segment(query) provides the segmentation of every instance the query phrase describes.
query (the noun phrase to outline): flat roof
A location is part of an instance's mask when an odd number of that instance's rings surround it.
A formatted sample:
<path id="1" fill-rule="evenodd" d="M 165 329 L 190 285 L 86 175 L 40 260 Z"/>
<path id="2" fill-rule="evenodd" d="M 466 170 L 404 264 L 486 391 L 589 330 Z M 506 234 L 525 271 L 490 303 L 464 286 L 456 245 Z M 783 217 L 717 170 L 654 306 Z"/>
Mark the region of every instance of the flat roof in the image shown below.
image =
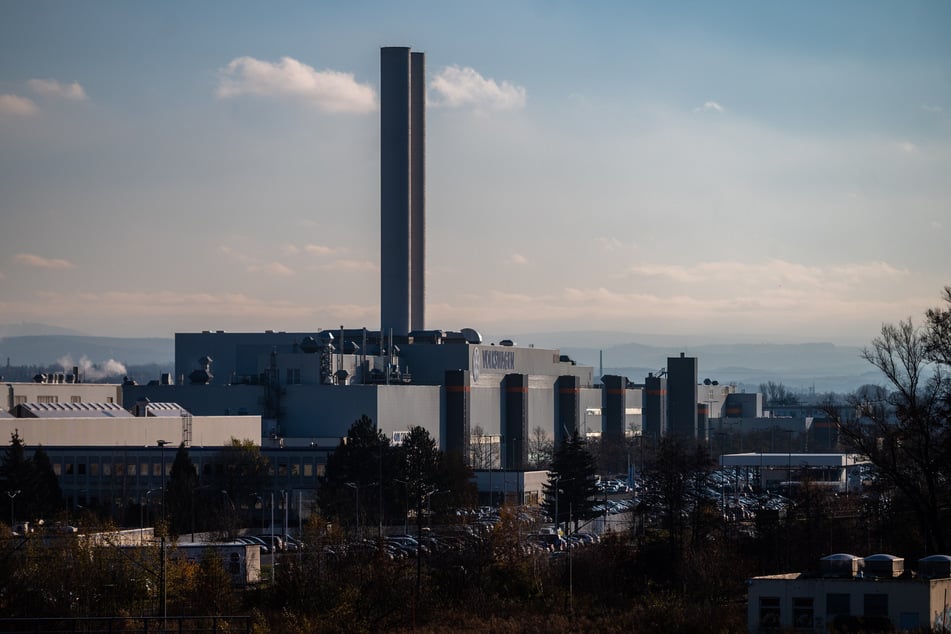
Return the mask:
<path id="1" fill-rule="evenodd" d="M 725 454 L 720 457 L 721 466 L 767 467 L 772 468 L 795 466 L 818 467 L 838 467 L 842 468 L 868 461 L 864 458 L 855 454 L 835 453 L 739 453 L 737 454 Z"/>

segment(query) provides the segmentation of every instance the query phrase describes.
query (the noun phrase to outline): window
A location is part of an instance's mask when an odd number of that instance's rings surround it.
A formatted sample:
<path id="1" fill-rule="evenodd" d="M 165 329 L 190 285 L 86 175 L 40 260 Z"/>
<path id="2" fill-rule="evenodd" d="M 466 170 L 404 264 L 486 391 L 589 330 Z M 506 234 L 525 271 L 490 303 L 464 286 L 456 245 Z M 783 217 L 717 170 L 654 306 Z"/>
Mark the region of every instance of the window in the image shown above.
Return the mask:
<path id="1" fill-rule="evenodd" d="M 761 628 L 774 628 L 778 629 L 780 625 L 780 597 L 760 597 L 759 602 L 759 622 Z"/>
<path id="2" fill-rule="evenodd" d="M 291 464 L 291 476 L 296 478 L 300 476 L 300 464 L 296 462 L 295 462 Z"/>
<path id="3" fill-rule="evenodd" d="M 83 476 L 87 475 L 86 474 L 86 463 L 82 462 L 78 462 L 80 463 L 77 463 L 77 471 L 78 475 Z"/>
<path id="4" fill-rule="evenodd" d="M 106 402 L 111 404 L 114 403 L 114 397 L 110 396 L 108 397 L 106 397 Z"/>
<path id="5" fill-rule="evenodd" d="M 14 405 L 16 405 L 25 404 L 27 401 L 27 397 L 23 395 L 16 395 L 14 398 Z"/>
<path id="6" fill-rule="evenodd" d="M 89 473 L 91 477 L 99 477 L 99 464 L 98 459 L 93 459 L 89 464 Z"/>
<path id="7" fill-rule="evenodd" d="M 141 462 L 140 465 L 139 473 L 143 476 L 148 476 L 149 472 L 149 464 L 145 462 Z"/>
<path id="8" fill-rule="evenodd" d="M 162 472 L 161 470 L 162 468 L 161 463 L 157 462 L 156 462 L 152 464 L 152 475 L 155 476 L 161 476 Z"/>
<path id="9" fill-rule="evenodd" d="M 317 477 L 323 477 L 325 474 L 326 465 L 324 464 L 320 464 L 316 465 L 316 471 Z"/>
<path id="10" fill-rule="evenodd" d="M 62 467 L 61 463 L 57 462 L 56 462 L 51 466 L 53 466 L 53 470 L 55 475 L 59 478 L 62 474 Z"/>
<path id="11" fill-rule="evenodd" d="M 313 478 L 313 465 L 310 463 L 304 463 L 303 468 L 304 478 Z"/>
<path id="12" fill-rule="evenodd" d="M 72 462 L 67 462 L 65 465 L 65 474 L 68 475 L 73 475 L 74 473 L 74 466 Z"/>
<path id="13" fill-rule="evenodd" d="M 82 396 L 73 395 L 71 396 L 70 397 L 70 402 L 73 403 L 81 403 L 82 401 Z"/>
<path id="14" fill-rule="evenodd" d="M 301 383 L 300 372 L 300 368 L 286 368 L 286 385 L 296 385 Z"/>
<path id="15" fill-rule="evenodd" d="M 107 461 L 102 463 L 102 476 L 111 476 L 112 472 L 112 464 Z"/>
<path id="16" fill-rule="evenodd" d="M 229 570 L 231 574 L 236 575 L 240 573 L 240 561 L 238 553 L 231 553 L 229 559 L 230 559 L 229 566 Z"/>
<path id="17" fill-rule="evenodd" d="M 798 597 L 793 599 L 793 628 L 799 628 L 812 629 L 814 624 L 814 620 L 813 597 Z"/>
<path id="18" fill-rule="evenodd" d="M 888 595 L 883 593 L 864 594 L 864 609 L 863 614 L 867 617 L 888 617 Z"/>
<path id="19" fill-rule="evenodd" d="M 287 465 L 286 463 L 280 463 L 278 467 L 278 476 L 281 477 L 286 477 L 288 472 Z"/>
<path id="20" fill-rule="evenodd" d="M 826 613 L 831 616 L 844 615 L 851 615 L 850 602 L 850 595 L 846 593 L 828 593 L 826 600 Z"/>
<path id="21" fill-rule="evenodd" d="M 37 403 L 47 404 L 51 404 L 58 403 L 58 396 L 54 395 L 37 395 Z"/>

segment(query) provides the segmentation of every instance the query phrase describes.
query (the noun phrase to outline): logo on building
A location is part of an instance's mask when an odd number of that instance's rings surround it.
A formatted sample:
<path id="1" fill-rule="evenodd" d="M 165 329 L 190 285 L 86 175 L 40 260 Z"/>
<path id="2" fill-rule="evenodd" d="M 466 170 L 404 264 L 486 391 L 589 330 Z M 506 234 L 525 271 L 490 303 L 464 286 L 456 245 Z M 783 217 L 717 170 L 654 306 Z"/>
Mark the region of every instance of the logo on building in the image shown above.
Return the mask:
<path id="1" fill-rule="evenodd" d="M 473 384 L 478 382 L 481 368 L 481 353 L 478 347 L 473 347 L 471 366 L 471 376 Z"/>

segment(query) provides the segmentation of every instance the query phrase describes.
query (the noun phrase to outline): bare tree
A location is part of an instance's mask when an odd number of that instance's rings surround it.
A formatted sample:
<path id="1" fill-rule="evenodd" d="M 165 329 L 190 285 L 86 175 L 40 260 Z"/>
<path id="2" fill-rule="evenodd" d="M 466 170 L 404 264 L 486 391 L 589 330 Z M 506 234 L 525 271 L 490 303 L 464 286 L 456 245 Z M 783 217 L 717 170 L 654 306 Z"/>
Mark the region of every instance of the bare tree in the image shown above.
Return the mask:
<path id="1" fill-rule="evenodd" d="M 541 426 L 535 426 L 532 431 L 529 441 L 529 463 L 536 469 L 544 469 L 548 467 L 551 461 L 554 449 L 553 441 Z"/>
<path id="2" fill-rule="evenodd" d="M 856 421 L 842 422 L 834 411 L 828 413 L 839 422 L 840 437 L 847 447 L 867 457 L 874 466 L 883 482 L 900 495 L 912 511 L 928 552 L 944 552 L 949 543 L 942 520 L 942 511 L 951 501 L 948 484 L 951 473 L 951 434 L 949 430 L 949 385 L 945 363 L 951 354 L 951 349 L 941 347 L 934 328 L 918 329 L 910 319 L 894 325 L 883 325 L 881 333 L 863 353 L 863 357 L 882 372 L 887 382 L 886 388 L 864 386 L 850 398 L 859 415 Z"/>
<path id="3" fill-rule="evenodd" d="M 470 445 L 470 458 L 472 469 L 488 469 L 492 468 L 492 438 L 485 434 L 483 427 L 477 425 L 473 430 Z"/>

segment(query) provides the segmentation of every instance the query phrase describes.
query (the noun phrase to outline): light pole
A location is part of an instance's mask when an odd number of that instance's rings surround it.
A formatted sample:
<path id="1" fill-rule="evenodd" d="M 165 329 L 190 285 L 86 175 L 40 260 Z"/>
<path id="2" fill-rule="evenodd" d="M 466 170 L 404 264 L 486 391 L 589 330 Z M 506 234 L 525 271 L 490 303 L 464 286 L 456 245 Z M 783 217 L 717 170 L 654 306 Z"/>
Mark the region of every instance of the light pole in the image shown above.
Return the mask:
<path id="1" fill-rule="evenodd" d="M 166 440 L 160 439 L 156 441 L 157 446 L 160 447 L 161 453 L 161 476 L 162 496 L 161 501 L 162 509 L 163 533 L 165 529 L 164 525 L 166 520 L 165 488 L 165 478 L 166 474 L 165 461 L 165 446 L 170 442 Z"/>
<path id="2" fill-rule="evenodd" d="M 5 491 L 10 499 L 11 513 L 11 520 L 10 524 L 11 532 L 13 531 L 15 519 L 14 506 L 14 500 L 17 495 L 22 491 L 18 489 L 16 490 L 11 490 Z"/>
<path id="3" fill-rule="evenodd" d="M 353 489 L 355 493 L 355 525 L 358 532 L 362 534 L 360 520 L 359 493 L 359 484 L 352 482 L 346 482 L 344 485 Z"/>

